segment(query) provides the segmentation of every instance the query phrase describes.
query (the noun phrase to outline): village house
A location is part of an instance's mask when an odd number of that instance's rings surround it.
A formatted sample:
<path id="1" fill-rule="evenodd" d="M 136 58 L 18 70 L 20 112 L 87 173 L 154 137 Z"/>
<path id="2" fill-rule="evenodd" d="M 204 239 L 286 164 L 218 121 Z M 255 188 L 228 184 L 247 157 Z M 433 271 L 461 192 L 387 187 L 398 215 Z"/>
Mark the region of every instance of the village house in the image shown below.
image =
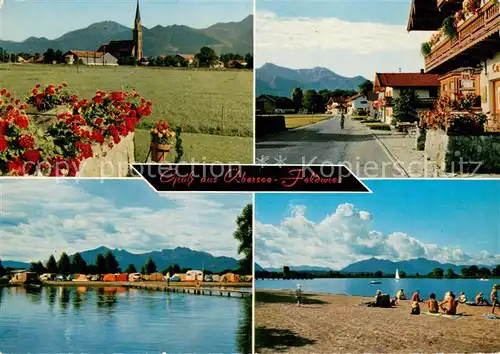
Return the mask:
<path id="1" fill-rule="evenodd" d="M 230 68 L 243 68 L 247 66 L 247 62 L 244 60 L 229 60 L 227 63 L 227 67 Z"/>
<path id="2" fill-rule="evenodd" d="M 296 113 L 294 102 L 290 98 L 284 97 L 274 96 L 265 94 L 256 98 L 256 113 L 261 114 L 277 114 Z"/>
<path id="3" fill-rule="evenodd" d="M 359 93 L 346 99 L 345 102 L 347 105 L 347 114 L 354 115 L 366 113 L 365 115 L 374 116 L 376 112 L 372 105 L 372 103 L 378 99 L 378 95 L 374 92 L 370 92 L 366 94 L 362 93 Z"/>
<path id="4" fill-rule="evenodd" d="M 417 73 L 375 73 L 374 92 L 378 93 L 378 99 L 371 105 L 378 110 L 378 118 L 383 122 L 389 124 L 393 121 L 394 105 L 394 100 L 400 97 L 402 90 L 413 90 L 418 96 L 420 101 L 419 106 L 415 108 L 419 111 L 431 109 L 438 97 L 439 89 L 439 84 L 438 75 L 432 74 L 427 74 L 423 72 Z"/>
<path id="5" fill-rule="evenodd" d="M 331 97 L 327 103 L 327 107 L 326 105 L 327 110 L 326 114 L 338 115 L 343 113 L 347 113 L 347 104 L 345 99 L 341 97 Z"/>
<path id="6" fill-rule="evenodd" d="M 178 54 L 173 58 L 177 61 L 180 62 L 184 61 L 188 63 L 188 65 L 193 65 L 194 61 L 195 61 L 195 57 L 194 55 L 184 54 Z"/>
<path id="7" fill-rule="evenodd" d="M 118 65 L 118 59 L 109 53 L 98 52 L 94 51 L 85 51 L 71 50 L 64 54 L 65 63 L 71 65 L 75 64 L 90 65 Z"/>
<path id="8" fill-rule="evenodd" d="M 413 0 L 408 23 L 408 31 L 436 31 L 427 44 L 428 50 L 424 53 L 426 72 L 439 75 L 440 86 L 442 95 L 452 95 L 459 91 L 474 92 L 481 96 L 481 109 L 488 116 L 487 129 L 500 132 L 500 6 L 497 0 L 466 1 L 465 6 L 463 1 L 453 1 L 439 0 L 431 2 L 424 0 Z M 451 37 L 441 30 L 443 21 L 451 16 L 455 17 L 455 25 L 451 29 L 455 34 Z"/>

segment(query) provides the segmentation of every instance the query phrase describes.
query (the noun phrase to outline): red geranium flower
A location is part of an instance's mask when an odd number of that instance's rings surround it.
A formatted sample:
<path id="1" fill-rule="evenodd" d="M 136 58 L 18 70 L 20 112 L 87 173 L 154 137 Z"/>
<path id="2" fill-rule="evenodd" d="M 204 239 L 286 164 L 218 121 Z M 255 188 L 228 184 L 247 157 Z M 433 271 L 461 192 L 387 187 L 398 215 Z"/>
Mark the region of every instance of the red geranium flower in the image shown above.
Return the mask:
<path id="1" fill-rule="evenodd" d="M 7 138 L 5 136 L 1 135 L 0 136 L 0 152 L 5 152 L 3 151 L 7 150 L 8 144 Z"/>
<path id="2" fill-rule="evenodd" d="M 19 128 L 24 129 L 28 128 L 29 124 L 30 124 L 27 116 L 22 114 L 18 114 L 14 119 L 14 124 L 18 126 Z"/>
<path id="3" fill-rule="evenodd" d="M 39 161 L 41 156 L 39 151 L 35 149 L 31 149 L 24 152 L 24 155 L 25 159 L 33 163 L 35 163 Z"/>
<path id="4" fill-rule="evenodd" d="M 29 135 L 22 135 L 19 139 L 19 145 L 24 148 L 30 149 L 31 148 L 34 146 L 35 140 L 33 136 Z"/>
<path id="5" fill-rule="evenodd" d="M 24 163 L 22 159 L 18 157 L 15 157 L 15 158 L 10 161 L 9 161 L 7 166 L 10 173 L 15 176 L 23 176 L 25 171 L 24 170 Z"/>

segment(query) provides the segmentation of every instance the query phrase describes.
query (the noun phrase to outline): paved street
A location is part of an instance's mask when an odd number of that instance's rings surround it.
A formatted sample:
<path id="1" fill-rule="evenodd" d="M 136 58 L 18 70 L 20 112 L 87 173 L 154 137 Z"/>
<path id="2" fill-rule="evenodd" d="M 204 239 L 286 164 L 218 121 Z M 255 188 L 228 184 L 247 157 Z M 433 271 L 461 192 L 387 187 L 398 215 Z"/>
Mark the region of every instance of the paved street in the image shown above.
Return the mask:
<path id="1" fill-rule="evenodd" d="M 346 164 L 355 175 L 364 178 L 398 178 L 407 177 L 404 173 L 385 151 L 382 146 L 368 129 L 357 122 L 346 119 L 344 131 L 340 129 L 340 122 L 338 117 L 312 125 L 259 139 L 256 144 L 256 163 L 280 164 Z"/>

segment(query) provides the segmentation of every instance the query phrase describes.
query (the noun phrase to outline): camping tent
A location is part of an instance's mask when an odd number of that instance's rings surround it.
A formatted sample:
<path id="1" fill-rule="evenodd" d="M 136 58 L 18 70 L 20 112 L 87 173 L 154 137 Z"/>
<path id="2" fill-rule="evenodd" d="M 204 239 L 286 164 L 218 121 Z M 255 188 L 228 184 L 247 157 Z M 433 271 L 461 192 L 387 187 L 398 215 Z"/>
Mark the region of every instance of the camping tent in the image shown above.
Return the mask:
<path id="1" fill-rule="evenodd" d="M 116 282 L 117 280 L 115 275 L 113 274 L 107 274 L 103 277 L 103 281 L 106 282 Z"/>
<path id="2" fill-rule="evenodd" d="M 117 281 L 122 282 L 126 282 L 128 281 L 128 277 L 127 273 L 122 273 L 120 274 L 115 274 L 116 280 Z"/>
<path id="3" fill-rule="evenodd" d="M 203 281 L 203 272 L 202 272 L 198 270 L 191 270 L 187 272 L 185 276 L 185 281 Z"/>
<path id="4" fill-rule="evenodd" d="M 219 275 L 213 274 L 212 276 L 213 282 L 220 282 L 221 278 L 221 276 Z"/>
<path id="5" fill-rule="evenodd" d="M 78 282 L 83 281 L 88 281 L 87 275 L 83 274 L 79 274 L 79 275 L 75 277 L 76 278 L 72 280 Z"/>
<path id="6" fill-rule="evenodd" d="M 153 273 L 149 275 L 147 280 L 152 281 L 163 281 L 165 280 L 163 274 L 159 273 Z"/>
<path id="7" fill-rule="evenodd" d="M 139 273 L 132 273 L 128 275 L 128 281 L 131 282 L 137 282 L 142 280 L 142 275 Z"/>
<path id="8" fill-rule="evenodd" d="M 239 282 L 240 282 L 240 277 L 237 275 L 233 273 L 225 273 L 221 278 L 220 282 L 234 283 Z"/>
<path id="9" fill-rule="evenodd" d="M 252 282 L 252 275 L 244 275 L 240 277 L 240 281 L 243 282 Z"/>

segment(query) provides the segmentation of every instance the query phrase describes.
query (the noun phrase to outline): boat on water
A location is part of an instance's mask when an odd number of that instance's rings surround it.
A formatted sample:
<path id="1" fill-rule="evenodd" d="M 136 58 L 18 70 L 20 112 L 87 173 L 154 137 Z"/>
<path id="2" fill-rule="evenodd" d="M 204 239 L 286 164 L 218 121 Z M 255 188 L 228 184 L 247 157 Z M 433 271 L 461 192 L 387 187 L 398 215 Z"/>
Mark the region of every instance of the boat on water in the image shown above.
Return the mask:
<path id="1" fill-rule="evenodd" d="M 383 282 L 379 281 L 370 281 L 370 284 L 380 284 Z"/>
<path id="2" fill-rule="evenodd" d="M 397 269 L 396 268 L 395 279 L 398 280 L 400 279 L 399 273 L 399 270 Z"/>
<path id="3" fill-rule="evenodd" d="M 479 281 L 489 281 L 489 279 L 485 278 L 480 278 Z"/>

